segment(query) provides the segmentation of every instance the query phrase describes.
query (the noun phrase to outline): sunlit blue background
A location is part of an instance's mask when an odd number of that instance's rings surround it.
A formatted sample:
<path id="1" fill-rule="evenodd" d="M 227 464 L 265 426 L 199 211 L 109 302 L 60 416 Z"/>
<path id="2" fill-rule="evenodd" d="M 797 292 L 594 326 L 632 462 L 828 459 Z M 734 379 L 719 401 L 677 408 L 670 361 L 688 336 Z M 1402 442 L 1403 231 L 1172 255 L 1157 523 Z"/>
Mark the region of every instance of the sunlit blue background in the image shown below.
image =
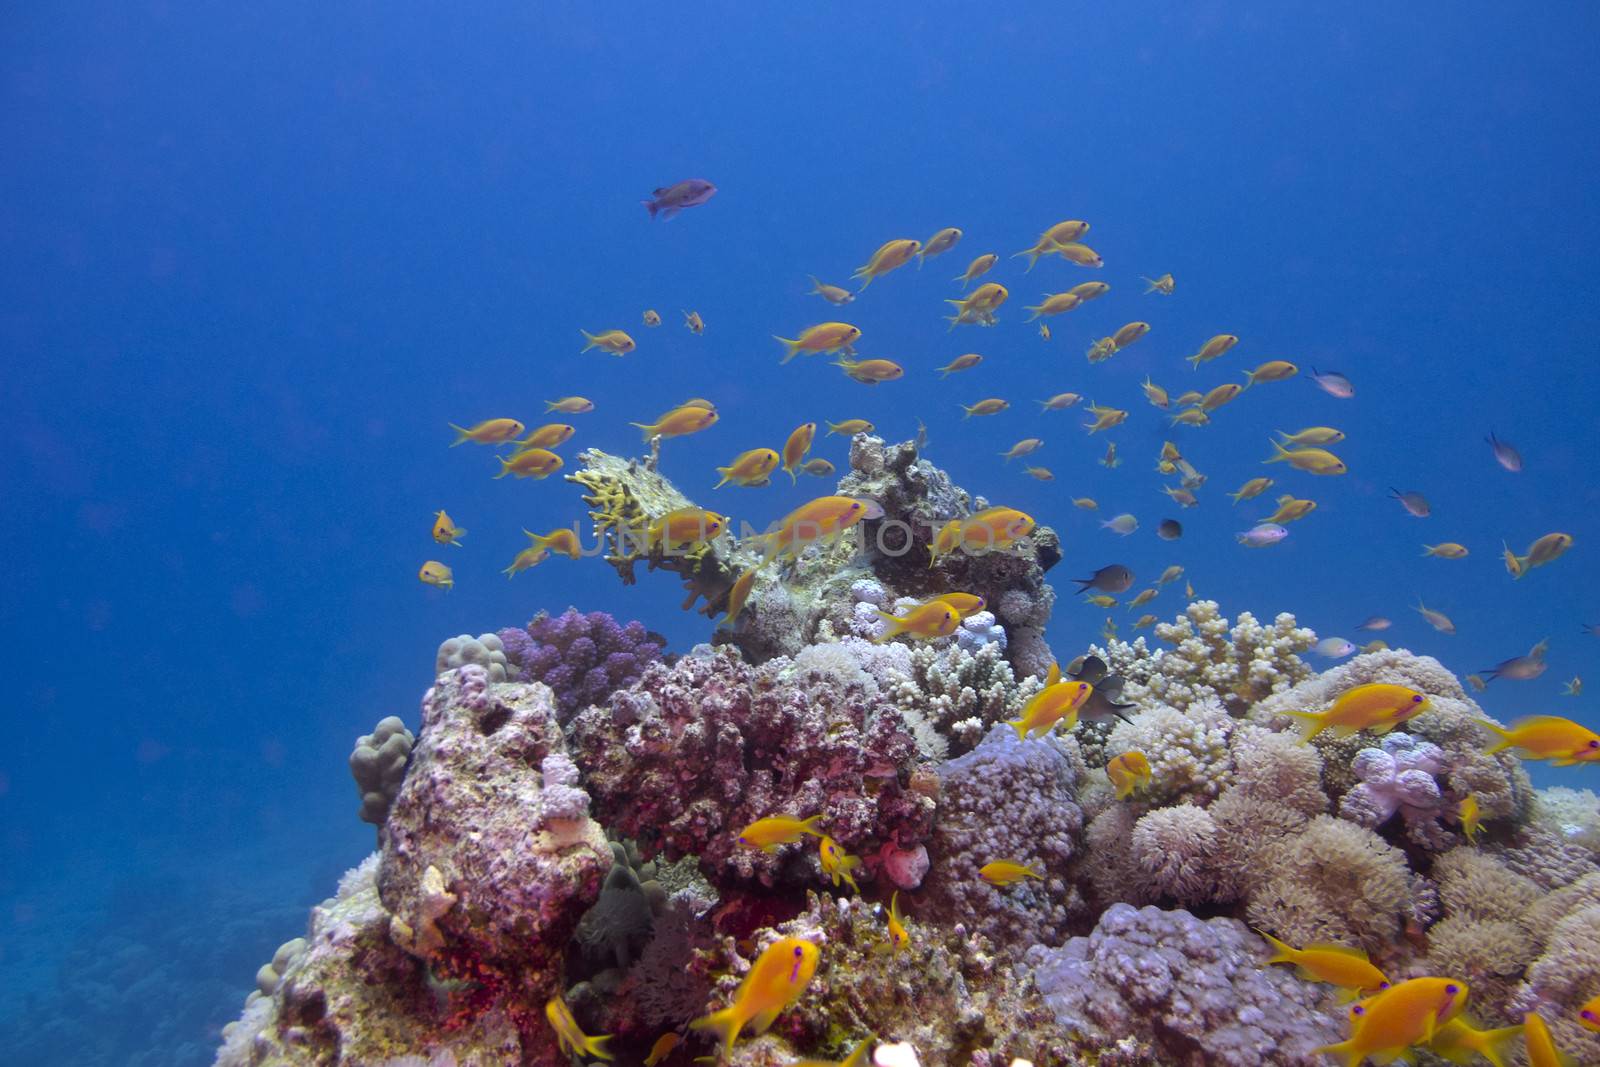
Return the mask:
<path id="1" fill-rule="evenodd" d="M 385 3 L 214 5 L 174 2 L 13 5 L 0 20 L 0 476 L 8 527 L 0 620 L 9 665 L 0 778 L 0 1035 L 16 1063 L 202 1064 L 270 952 L 373 843 L 344 764 L 354 737 L 391 712 L 412 721 L 439 641 L 575 604 L 643 619 L 681 650 L 709 633 L 665 574 L 623 589 L 600 563 L 555 560 L 509 583 L 499 573 L 532 529 L 579 517 L 569 483 L 496 481 L 488 448 L 450 448 L 446 423 L 506 415 L 537 423 L 543 399 L 580 392 L 598 403 L 566 450 L 636 448 L 629 426 L 692 394 L 718 403 L 720 425 L 665 447 L 664 470 L 697 498 L 763 523 L 824 485 L 712 492 L 714 466 L 809 419 L 869 418 L 895 438 L 928 423 L 931 456 L 970 489 L 1028 510 L 1063 531 L 1062 578 L 1123 561 L 1148 578 L 1175 561 L 1229 612 L 1291 610 L 1321 633 L 1344 635 L 1372 612 L 1396 619 L 1387 637 L 1468 673 L 1552 639 L 1545 677 L 1493 686 L 1484 702 L 1497 715 L 1555 711 L 1596 722 L 1593 698 L 1559 698 L 1562 681 L 1596 671 L 1600 614 L 1594 176 L 1599 170 L 1593 4 L 1233 4 L 472 4 L 469 14 Z M 840 284 L 884 239 L 964 228 L 955 252 L 879 280 L 843 315 L 866 331 L 860 351 L 905 363 L 906 380 L 867 389 L 813 357 L 780 368 L 774 335 L 835 316 L 809 289 L 808 272 Z M 1254 388 L 1202 430 L 1168 430 L 1136 383 L 1204 389 L 1272 357 L 1349 374 L 1358 396 L 1336 401 L 1302 379 Z M 1321 507 L 1271 551 L 1242 550 L 1232 537 L 1271 510 L 1222 495 L 1260 472 Z M 1328 480 L 1261 464 L 1271 431 L 1317 424 L 1345 429 L 1349 477 Z M 986 250 L 1005 256 L 993 277 L 1013 288 L 997 329 L 945 328 L 952 276 Z M 1170 507 L 1151 464 L 1169 435 L 1210 479 L 1175 545 L 1153 536 Z M 1010 258 L 1053 221 L 1088 218 L 1104 270 Z M 1060 318 L 1045 344 L 1020 306 L 1094 276 L 1112 294 Z M 719 185 L 710 204 L 653 224 L 638 201 L 654 187 L 693 175 Z M 1041 415 L 1034 400 L 1068 389 L 1133 411 L 1125 427 L 1088 439 L 1081 410 Z M 1512 583 L 1498 554 L 1558 528 L 1578 538 L 1570 556 Z M 1050 637 L 1069 656 L 1097 632 L 1104 614 L 1062 597 Z M 1086 344 L 1134 318 L 1153 323 L 1150 336 L 1107 364 L 1087 365 Z M 1037 435 L 1055 483 L 1032 482 L 995 453 Z M 632 330 L 633 356 L 580 355 L 579 328 Z M 471 531 L 462 550 L 434 546 L 427 531 L 440 506 Z M 1198 373 L 1181 358 L 1225 330 L 1244 341 Z M 1491 428 L 1523 450 L 1526 472 L 1501 471 L 1482 439 Z M 963 423 L 957 404 L 993 395 L 1013 401 L 1003 416 Z M 1390 486 L 1426 492 L 1435 514 L 1418 521 L 1386 497 Z M 1411 609 L 1419 597 L 1455 618 L 1458 636 L 1435 635 Z M 968 350 L 986 355 L 982 368 L 941 382 L 931 369 Z M 449 595 L 415 580 L 428 557 L 455 566 Z M 1419 559 L 1422 542 L 1467 543 L 1462 562 Z M 1144 297 L 1138 275 L 1171 271 L 1177 295 Z M 1096 524 L 1122 510 L 1143 528 L 1123 541 Z M 1126 459 L 1114 472 L 1095 464 L 1109 436 Z M 704 337 L 682 328 L 681 308 L 703 313 Z M 1098 517 L 1068 506 L 1080 494 L 1100 500 Z M 1541 780 L 1594 784 L 1581 768 Z M 817 453 L 845 465 L 836 436 Z"/>

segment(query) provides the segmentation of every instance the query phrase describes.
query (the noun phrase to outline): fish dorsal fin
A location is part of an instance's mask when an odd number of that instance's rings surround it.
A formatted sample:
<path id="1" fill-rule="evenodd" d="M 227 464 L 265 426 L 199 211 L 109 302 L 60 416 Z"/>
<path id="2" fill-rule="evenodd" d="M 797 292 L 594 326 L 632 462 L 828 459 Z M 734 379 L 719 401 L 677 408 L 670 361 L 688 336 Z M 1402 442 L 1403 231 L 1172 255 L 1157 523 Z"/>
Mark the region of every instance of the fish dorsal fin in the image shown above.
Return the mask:
<path id="1" fill-rule="evenodd" d="M 1511 730 L 1518 730 L 1526 727 L 1550 725 L 1570 721 L 1558 716 L 1548 715 L 1532 715 L 1519 718 L 1511 723 Z"/>
<path id="2" fill-rule="evenodd" d="M 1307 944 L 1303 950 L 1307 952 L 1314 951 L 1333 953 L 1370 962 L 1368 954 L 1364 950 L 1334 943 L 1319 943 Z"/>
<path id="3" fill-rule="evenodd" d="M 1058 683 L 1061 677 L 1061 670 L 1058 662 L 1053 661 L 1050 667 L 1044 682 L 1046 688 Z"/>

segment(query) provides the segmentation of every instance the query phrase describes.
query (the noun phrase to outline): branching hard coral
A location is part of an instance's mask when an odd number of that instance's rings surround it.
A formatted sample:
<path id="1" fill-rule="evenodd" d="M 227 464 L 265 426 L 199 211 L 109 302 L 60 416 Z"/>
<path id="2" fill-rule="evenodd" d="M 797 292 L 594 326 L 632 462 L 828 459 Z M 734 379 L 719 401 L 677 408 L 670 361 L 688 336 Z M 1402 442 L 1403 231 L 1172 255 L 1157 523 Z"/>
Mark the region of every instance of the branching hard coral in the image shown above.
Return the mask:
<path id="1" fill-rule="evenodd" d="M 1032 678 L 1019 683 L 1002 650 L 991 645 L 974 651 L 954 646 L 935 648 L 924 646 L 911 648 L 906 663 L 893 667 L 885 683 L 885 693 L 899 708 L 916 713 L 947 739 L 951 751 L 958 754 L 971 750 L 993 725 L 1016 716 L 1027 699 L 1040 688 Z"/>
<path id="2" fill-rule="evenodd" d="M 1143 751 L 1150 763 L 1152 778 L 1141 797 L 1159 804 L 1187 798 L 1203 804 L 1216 797 L 1227 783 L 1232 763 L 1228 741 L 1236 722 L 1217 699 L 1208 697 L 1191 701 L 1184 710 L 1165 706 L 1151 707 L 1112 727 L 1108 744 L 1110 752 Z"/>
<path id="3" fill-rule="evenodd" d="M 606 612 L 581 613 L 572 608 L 555 617 L 541 611 L 525 628 L 508 628 L 500 632 L 508 664 L 516 682 L 541 682 L 552 689 L 563 722 L 587 705 L 604 702 L 614 691 L 634 682 L 649 664 L 659 661 L 666 639 L 646 629 L 638 620 L 622 624 Z"/>
<path id="4" fill-rule="evenodd" d="M 585 709 L 572 721 L 573 744 L 600 812 L 613 829 L 636 839 L 647 854 L 699 855 L 703 869 L 715 882 L 759 880 L 772 885 L 801 849 L 791 848 L 771 854 L 737 844 L 741 827 L 771 814 L 822 815 L 820 826 L 851 854 L 872 854 L 888 839 L 910 848 L 927 834 L 934 802 L 907 787 L 918 751 L 900 715 L 862 672 L 852 681 L 820 668 L 793 672 L 791 662 L 781 657 L 754 669 L 728 646 L 700 655 L 685 656 L 672 666 L 654 665 L 632 686 L 613 695 L 608 706 Z M 804 863 L 789 872 L 795 880 L 807 880 Z"/>
<path id="5" fill-rule="evenodd" d="M 1074 796 L 1084 769 L 1074 757 L 1072 740 L 1050 736 L 1020 742 L 1011 728 L 998 724 L 973 751 L 939 766 L 941 789 L 940 814 L 929 849 L 939 859 L 919 896 L 928 914 L 967 926 L 1000 943 L 1019 944 L 1060 941 L 1072 916 L 1071 887 L 1066 877 L 1084 822 Z M 1027 864 L 1044 876 L 1043 880 L 1027 879 L 1004 890 L 988 884 L 977 873 L 986 863 L 1002 859 Z"/>
<path id="6" fill-rule="evenodd" d="M 362 800 L 359 816 L 362 821 L 381 827 L 400 788 L 415 738 L 396 715 L 381 719 L 371 734 L 359 737 L 349 759 L 349 765 Z"/>
<path id="7" fill-rule="evenodd" d="M 1157 623 L 1156 638 L 1177 646 L 1146 658 L 1128 655 L 1132 647 L 1105 650 L 1108 664 L 1127 678 L 1126 698 L 1145 705 L 1161 704 L 1183 710 L 1208 698 L 1215 698 L 1229 714 L 1237 716 L 1272 693 L 1281 692 L 1308 678 L 1314 672 L 1297 656 L 1315 643 L 1315 633 L 1297 626 L 1293 615 L 1281 612 L 1268 627 L 1260 623 L 1248 612 L 1242 612 L 1231 626 L 1213 600 L 1192 601 L 1174 623 Z"/>
<path id="8" fill-rule="evenodd" d="M 1185 906 L 1200 903 L 1215 897 L 1219 879 L 1213 861 L 1220 836 L 1216 824 L 1206 809 L 1185 803 L 1166 808 L 1159 808 L 1142 816 L 1133 827 L 1130 846 L 1139 892 L 1148 899 L 1167 898 Z"/>
<path id="9" fill-rule="evenodd" d="M 1332 942 L 1359 946 L 1373 953 L 1389 948 L 1398 936 L 1409 904 L 1409 872 L 1403 855 L 1371 831 L 1344 820 L 1324 815 L 1312 819 L 1301 832 L 1283 838 L 1263 850 L 1262 859 L 1270 873 L 1248 896 L 1246 913 L 1251 923 L 1293 944 Z"/>
<path id="10" fill-rule="evenodd" d="M 1105 911 L 1090 936 L 1073 938 L 1057 950 L 1036 946 L 1025 959 L 1058 1024 L 1105 1044 L 1127 1037 L 1154 1048 L 1160 1064 L 1226 1064 L 1230 1067 L 1310 1067 L 1326 1062 L 1316 1048 L 1340 1039 L 1343 1029 L 1327 988 L 1302 980 L 1286 968 L 1265 967 L 1262 943 L 1237 920 L 1220 918 L 1203 921 L 1187 912 L 1116 904 Z"/>

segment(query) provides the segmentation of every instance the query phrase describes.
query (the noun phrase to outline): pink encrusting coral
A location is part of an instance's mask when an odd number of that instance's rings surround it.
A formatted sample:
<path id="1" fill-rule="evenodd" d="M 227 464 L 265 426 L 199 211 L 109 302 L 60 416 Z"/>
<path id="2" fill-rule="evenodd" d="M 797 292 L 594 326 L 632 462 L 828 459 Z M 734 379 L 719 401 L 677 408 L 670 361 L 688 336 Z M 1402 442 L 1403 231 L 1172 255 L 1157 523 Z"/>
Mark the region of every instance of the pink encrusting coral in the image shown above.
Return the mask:
<path id="1" fill-rule="evenodd" d="M 820 827 L 850 853 L 875 855 L 886 841 L 911 849 L 928 834 L 935 803 L 909 786 L 918 748 L 900 715 L 859 667 L 852 678 L 821 669 L 798 669 L 783 656 L 752 668 L 731 647 L 683 657 L 674 665 L 654 664 L 636 684 L 613 695 L 609 703 L 584 710 L 572 722 L 573 743 L 601 817 L 617 832 L 636 839 L 645 853 L 694 854 L 713 881 L 758 879 L 771 885 L 785 873 L 807 878 L 813 850 L 794 845 L 771 854 L 738 844 L 740 828 L 768 815 L 821 816 Z"/>
<path id="2" fill-rule="evenodd" d="M 556 616 L 541 612 L 523 628 L 506 628 L 499 633 L 513 678 L 521 682 L 540 681 L 552 690 L 563 721 L 587 705 L 604 701 L 611 693 L 637 679 L 647 666 L 660 660 L 665 640 L 636 621 L 621 624 L 605 611 L 583 613 L 571 608 Z"/>

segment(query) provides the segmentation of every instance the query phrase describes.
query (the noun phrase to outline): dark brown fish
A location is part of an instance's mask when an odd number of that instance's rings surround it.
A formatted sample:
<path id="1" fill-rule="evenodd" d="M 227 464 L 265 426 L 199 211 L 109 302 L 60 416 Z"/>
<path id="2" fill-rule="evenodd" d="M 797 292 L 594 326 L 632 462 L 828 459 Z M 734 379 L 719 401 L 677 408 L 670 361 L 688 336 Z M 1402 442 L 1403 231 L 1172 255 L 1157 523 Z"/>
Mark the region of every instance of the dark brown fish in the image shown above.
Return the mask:
<path id="1" fill-rule="evenodd" d="M 688 179 L 665 187 L 654 189 L 653 198 L 641 201 L 647 208 L 652 219 L 659 217 L 663 219 L 670 218 L 684 208 L 705 204 L 717 190 L 713 184 L 702 179 Z"/>

